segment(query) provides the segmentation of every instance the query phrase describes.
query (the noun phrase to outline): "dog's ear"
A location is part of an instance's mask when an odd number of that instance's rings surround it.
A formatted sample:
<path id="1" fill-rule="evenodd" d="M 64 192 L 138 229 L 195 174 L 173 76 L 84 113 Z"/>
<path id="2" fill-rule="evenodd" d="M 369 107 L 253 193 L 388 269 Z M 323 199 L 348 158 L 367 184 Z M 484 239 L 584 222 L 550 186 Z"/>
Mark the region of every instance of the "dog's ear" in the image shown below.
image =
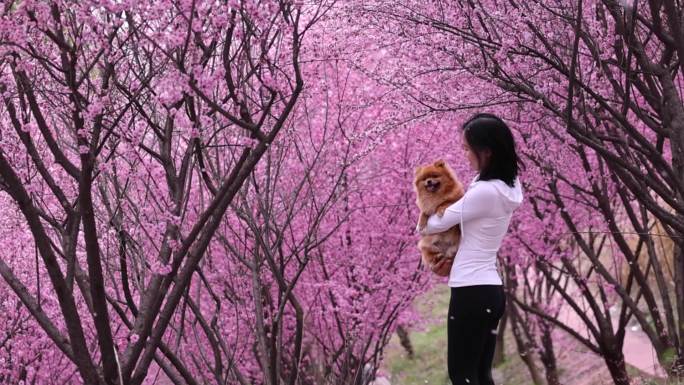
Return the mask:
<path id="1" fill-rule="evenodd" d="M 417 166 L 415 170 L 415 174 L 413 174 L 417 177 L 422 172 L 423 168 L 423 166 Z"/>
<path id="2" fill-rule="evenodd" d="M 437 167 L 444 167 L 445 165 L 445 161 L 442 159 L 438 159 L 438 160 L 434 162 L 434 166 Z"/>

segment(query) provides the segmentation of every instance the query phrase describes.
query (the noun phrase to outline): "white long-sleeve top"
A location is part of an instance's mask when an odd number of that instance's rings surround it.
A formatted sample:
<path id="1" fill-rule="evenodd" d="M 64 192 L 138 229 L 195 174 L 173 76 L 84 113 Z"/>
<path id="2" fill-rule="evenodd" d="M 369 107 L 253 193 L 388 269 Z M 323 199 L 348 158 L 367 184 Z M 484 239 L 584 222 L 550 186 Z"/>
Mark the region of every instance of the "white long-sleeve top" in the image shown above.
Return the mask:
<path id="1" fill-rule="evenodd" d="M 461 240 L 449 275 L 448 286 L 453 287 L 487 284 L 501 285 L 502 281 L 496 267 L 497 253 L 508 228 L 513 211 L 521 204 L 523 197 L 522 189 L 518 177 L 514 182 L 514 187 L 511 187 L 501 180 L 495 179 L 484 181 L 476 181 L 478 174 L 469 185 L 463 197 L 448 207 L 441 218 L 436 214 L 430 215 L 426 227 L 422 229 L 421 234 L 432 234 L 444 231 L 460 223 L 461 235 Z"/>

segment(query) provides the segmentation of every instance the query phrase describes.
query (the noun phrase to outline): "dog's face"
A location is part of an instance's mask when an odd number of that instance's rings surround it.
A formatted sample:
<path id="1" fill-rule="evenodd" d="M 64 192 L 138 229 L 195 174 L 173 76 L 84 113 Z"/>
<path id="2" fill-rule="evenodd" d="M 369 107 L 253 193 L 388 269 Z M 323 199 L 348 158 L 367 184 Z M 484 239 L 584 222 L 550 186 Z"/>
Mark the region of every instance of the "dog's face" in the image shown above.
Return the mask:
<path id="1" fill-rule="evenodd" d="M 425 193 L 439 195 L 452 190 L 456 185 L 457 182 L 454 178 L 453 172 L 449 168 L 444 161 L 440 159 L 431 164 L 421 166 L 416 169 L 414 184 L 415 188 L 418 193 Z"/>

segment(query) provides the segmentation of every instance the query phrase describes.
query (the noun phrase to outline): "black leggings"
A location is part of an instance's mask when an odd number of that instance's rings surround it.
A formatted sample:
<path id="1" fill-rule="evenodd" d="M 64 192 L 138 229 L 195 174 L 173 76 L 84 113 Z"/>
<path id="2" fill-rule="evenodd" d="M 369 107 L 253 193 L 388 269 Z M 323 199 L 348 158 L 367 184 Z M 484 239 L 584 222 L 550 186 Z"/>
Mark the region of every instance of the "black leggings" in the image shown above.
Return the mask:
<path id="1" fill-rule="evenodd" d="M 448 349 L 447 356 L 449 376 L 453 385 L 494 385 L 491 375 L 491 367 L 496 341 L 499 320 L 503 315 L 506 301 L 502 285 L 474 285 L 472 286 L 452 287 L 448 313 L 447 331 L 448 339 Z"/>

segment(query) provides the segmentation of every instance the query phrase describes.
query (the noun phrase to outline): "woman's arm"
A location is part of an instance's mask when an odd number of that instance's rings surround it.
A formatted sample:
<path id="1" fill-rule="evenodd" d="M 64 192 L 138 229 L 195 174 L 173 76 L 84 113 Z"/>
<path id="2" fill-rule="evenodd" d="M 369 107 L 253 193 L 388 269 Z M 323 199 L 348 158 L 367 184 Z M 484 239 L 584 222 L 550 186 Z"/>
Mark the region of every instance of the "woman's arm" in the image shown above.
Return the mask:
<path id="1" fill-rule="evenodd" d="M 471 189 L 467 190 L 463 197 L 451 205 L 446 208 L 442 217 L 436 214 L 431 215 L 428 219 L 427 225 L 422 229 L 417 229 L 421 235 L 427 235 L 445 231 L 456 225 L 461 225 L 464 221 L 468 221 L 474 218 L 480 217 L 486 214 L 491 210 L 496 198 L 496 192 L 494 187 L 484 183 L 476 183 Z"/>

